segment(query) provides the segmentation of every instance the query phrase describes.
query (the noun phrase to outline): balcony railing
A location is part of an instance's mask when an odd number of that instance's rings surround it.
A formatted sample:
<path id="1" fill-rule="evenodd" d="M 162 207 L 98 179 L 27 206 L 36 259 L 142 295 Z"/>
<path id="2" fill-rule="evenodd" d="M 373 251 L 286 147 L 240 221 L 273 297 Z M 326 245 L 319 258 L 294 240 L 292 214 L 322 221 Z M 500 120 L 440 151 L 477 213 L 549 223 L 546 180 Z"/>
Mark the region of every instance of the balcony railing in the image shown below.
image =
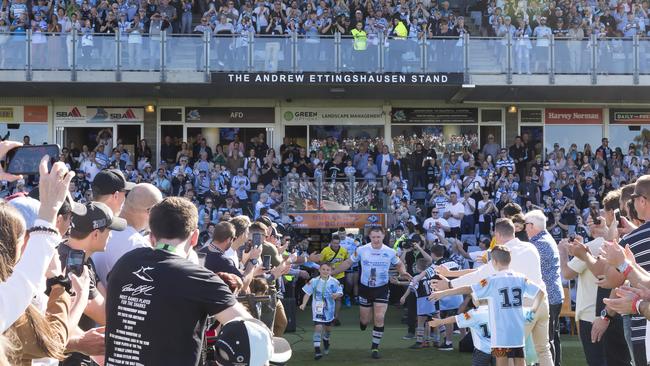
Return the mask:
<path id="1" fill-rule="evenodd" d="M 370 180 L 357 178 L 341 179 L 324 178 L 320 179 L 308 178 L 294 179 L 286 178 L 283 184 L 283 191 L 285 211 L 289 213 L 302 212 L 316 212 L 320 211 L 333 212 L 387 212 L 389 198 L 386 193 L 385 186 L 381 178 Z"/>
<path id="2" fill-rule="evenodd" d="M 498 76 L 510 83 L 520 74 L 548 78 L 547 84 L 555 84 L 557 75 L 582 75 L 593 84 L 598 83 L 599 75 L 630 75 L 632 83 L 639 84 L 639 75 L 650 75 L 650 38 L 597 38 L 593 36 L 584 40 L 516 38 L 491 38 L 469 37 L 417 39 L 398 39 L 368 38 L 364 50 L 355 49 L 355 40 L 349 36 L 322 36 L 315 38 L 305 36 L 223 35 L 218 36 L 162 34 L 158 35 L 110 34 L 55 34 L 29 31 L 25 33 L 0 33 L 0 81 L 9 81 L 11 75 L 2 71 L 25 71 L 24 77 L 12 76 L 20 80 L 50 80 L 53 76 L 52 71 L 68 72 L 59 81 L 76 81 L 79 71 L 110 71 L 109 80 L 122 81 L 122 73 L 153 72 L 160 82 L 170 81 L 167 76 L 180 72 L 189 72 L 204 76 L 195 79 L 199 82 L 208 82 L 213 72 L 316 72 L 401 73 L 463 73 L 465 83 L 473 82 L 473 78 L 487 75 Z"/>

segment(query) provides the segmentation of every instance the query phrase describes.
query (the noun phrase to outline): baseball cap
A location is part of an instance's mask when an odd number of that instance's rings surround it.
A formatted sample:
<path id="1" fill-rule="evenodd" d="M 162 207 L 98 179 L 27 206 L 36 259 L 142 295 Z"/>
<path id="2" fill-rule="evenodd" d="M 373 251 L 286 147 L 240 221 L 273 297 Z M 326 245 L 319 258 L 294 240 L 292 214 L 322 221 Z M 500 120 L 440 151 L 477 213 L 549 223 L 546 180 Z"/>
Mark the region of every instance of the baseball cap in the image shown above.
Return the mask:
<path id="1" fill-rule="evenodd" d="M 71 230 L 80 233 L 89 233 L 94 230 L 107 228 L 111 230 L 122 231 L 126 228 L 126 221 L 122 218 L 114 216 L 112 210 L 106 205 L 100 202 L 90 202 L 86 204 L 86 214 L 82 215 L 73 214 L 71 224 Z"/>
<path id="2" fill-rule="evenodd" d="M 73 200 L 68 192 L 66 196 L 66 202 L 71 205 L 71 210 L 73 214 L 84 215 L 86 214 L 86 206 Z M 29 192 L 28 196 L 40 201 L 40 191 L 38 187 L 36 187 Z"/>
<path id="3" fill-rule="evenodd" d="M 277 226 L 279 226 L 275 223 L 272 223 L 271 228 L 272 226 L 272 235 L 278 238 L 280 238 L 284 236 L 278 231 Z"/>
<path id="4" fill-rule="evenodd" d="M 40 208 L 40 202 L 32 197 L 22 195 L 16 197 L 9 200 L 8 201 L 9 204 L 18 210 L 25 221 L 26 227 L 28 229 L 32 228 L 35 222 L 38 217 L 38 213 Z"/>
<path id="5" fill-rule="evenodd" d="M 105 195 L 112 194 L 119 191 L 130 191 L 135 185 L 133 182 L 128 182 L 121 171 L 117 169 L 106 169 L 99 172 L 95 177 L 92 183 L 92 190 L 94 195 Z"/>
<path id="6" fill-rule="evenodd" d="M 261 321 L 254 319 L 248 319 L 236 318 L 223 325 L 216 339 L 215 348 L 216 346 L 215 358 L 220 365 L 227 366 L 260 366 L 265 365 L 269 362 L 276 363 L 286 363 L 291 357 L 292 352 L 289 344 L 285 339 L 277 337 L 273 337 L 270 331 Z"/>
<path id="7" fill-rule="evenodd" d="M 634 191 L 631 195 L 631 198 L 646 197 L 646 199 L 650 199 L 650 175 L 645 175 L 636 180 Z"/>

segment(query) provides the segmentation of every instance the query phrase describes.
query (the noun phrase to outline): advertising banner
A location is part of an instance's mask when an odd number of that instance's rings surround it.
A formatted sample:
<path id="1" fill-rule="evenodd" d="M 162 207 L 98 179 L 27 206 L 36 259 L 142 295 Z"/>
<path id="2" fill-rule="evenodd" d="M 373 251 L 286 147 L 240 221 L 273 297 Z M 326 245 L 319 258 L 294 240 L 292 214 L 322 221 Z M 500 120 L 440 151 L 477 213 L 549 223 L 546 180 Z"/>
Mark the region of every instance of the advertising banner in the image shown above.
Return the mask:
<path id="1" fill-rule="evenodd" d="M 384 124 L 384 113 L 382 108 L 308 108 L 300 107 L 298 108 L 282 108 L 281 113 L 283 120 L 288 123 L 310 123 L 327 125 L 343 123 L 354 124 Z"/>
<path id="2" fill-rule="evenodd" d="M 372 226 L 376 225 L 383 226 L 385 225 L 385 214 L 373 213 L 321 213 L 305 213 L 295 214 L 292 226 L 296 228 L 325 228 L 338 229 L 339 227 L 354 228 L 363 228 L 367 226 Z"/>
<path id="3" fill-rule="evenodd" d="M 603 119 L 603 113 L 602 109 L 592 108 L 587 109 L 573 108 L 554 108 L 545 110 L 545 124 L 601 124 Z"/>
<path id="4" fill-rule="evenodd" d="M 453 123 L 478 123 L 478 109 L 474 108 L 401 108 L 393 108 L 391 122 L 397 124 L 430 124 Z"/>
<path id="5" fill-rule="evenodd" d="M 274 113 L 274 108 L 257 107 L 229 108 L 207 107 L 194 107 L 190 106 L 185 108 L 185 119 L 186 123 L 273 123 L 275 118 Z"/>

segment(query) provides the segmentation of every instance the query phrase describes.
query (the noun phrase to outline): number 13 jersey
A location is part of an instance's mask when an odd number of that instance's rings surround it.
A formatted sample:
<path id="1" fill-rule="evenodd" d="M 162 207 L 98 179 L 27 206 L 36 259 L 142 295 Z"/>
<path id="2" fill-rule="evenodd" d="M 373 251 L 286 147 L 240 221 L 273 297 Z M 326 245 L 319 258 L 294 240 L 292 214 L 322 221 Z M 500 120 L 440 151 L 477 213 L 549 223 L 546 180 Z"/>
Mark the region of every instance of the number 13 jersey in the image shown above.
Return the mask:
<path id="1" fill-rule="evenodd" d="M 524 331 L 525 321 L 523 302 L 524 297 L 534 298 L 541 289 L 522 275 L 509 270 L 505 270 L 496 273 L 489 277 L 482 280 L 477 284 L 472 285 L 472 290 L 475 296 L 480 300 L 484 299 L 488 301 L 491 342 L 492 348 L 513 348 L 524 347 L 525 341 Z"/>

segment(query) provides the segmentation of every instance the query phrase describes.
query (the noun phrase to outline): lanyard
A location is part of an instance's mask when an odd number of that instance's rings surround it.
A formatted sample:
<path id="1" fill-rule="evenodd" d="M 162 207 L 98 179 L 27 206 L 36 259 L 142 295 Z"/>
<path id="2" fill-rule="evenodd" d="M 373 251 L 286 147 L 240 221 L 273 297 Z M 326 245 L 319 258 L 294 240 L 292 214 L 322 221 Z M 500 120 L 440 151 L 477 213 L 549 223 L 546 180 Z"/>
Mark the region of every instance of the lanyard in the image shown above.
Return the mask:
<path id="1" fill-rule="evenodd" d="M 177 247 L 173 246 L 169 244 L 162 243 L 158 243 L 155 249 L 161 250 L 166 252 L 174 254 L 177 250 Z"/>
<path id="2" fill-rule="evenodd" d="M 323 302 L 325 297 L 326 286 L 328 281 L 326 280 L 321 279 L 323 278 L 318 277 L 318 280 L 322 283 L 321 290 L 321 295 L 320 302 Z"/>

